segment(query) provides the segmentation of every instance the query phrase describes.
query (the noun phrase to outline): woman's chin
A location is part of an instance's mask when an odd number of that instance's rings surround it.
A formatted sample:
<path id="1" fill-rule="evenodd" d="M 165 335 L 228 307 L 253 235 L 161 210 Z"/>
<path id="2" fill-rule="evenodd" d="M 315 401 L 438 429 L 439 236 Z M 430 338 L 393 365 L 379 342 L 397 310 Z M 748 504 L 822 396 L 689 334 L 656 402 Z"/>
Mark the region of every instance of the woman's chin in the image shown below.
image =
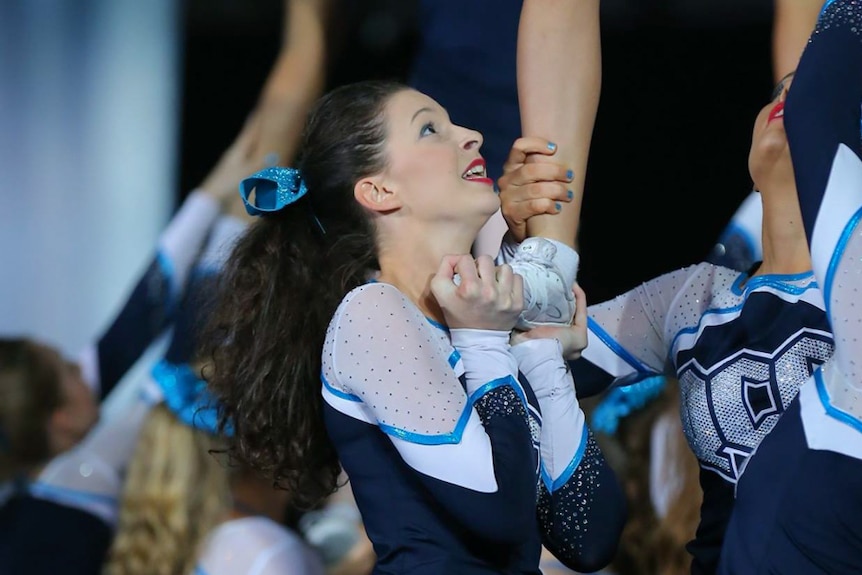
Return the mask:
<path id="1" fill-rule="evenodd" d="M 789 150 L 785 140 L 783 145 L 769 146 L 761 146 L 756 154 L 751 155 L 749 161 L 749 171 L 756 189 L 761 189 L 776 181 L 783 181 L 792 176 L 792 167 Z"/>

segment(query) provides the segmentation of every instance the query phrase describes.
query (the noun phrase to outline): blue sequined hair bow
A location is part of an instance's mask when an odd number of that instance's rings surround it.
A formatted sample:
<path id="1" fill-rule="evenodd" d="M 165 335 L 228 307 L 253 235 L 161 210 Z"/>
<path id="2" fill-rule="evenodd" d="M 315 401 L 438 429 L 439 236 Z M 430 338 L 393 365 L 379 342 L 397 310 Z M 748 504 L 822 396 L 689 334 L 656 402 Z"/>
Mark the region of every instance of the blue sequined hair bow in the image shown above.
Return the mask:
<path id="1" fill-rule="evenodd" d="M 213 435 L 225 434 L 229 436 L 233 434 L 233 427 L 227 426 L 222 433 L 218 427 L 218 406 L 216 400 L 207 390 L 205 381 L 201 380 L 188 364 L 174 364 L 162 359 L 152 369 L 152 376 L 163 392 L 163 400 L 167 407 L 186 425 Z"/>
<path id="2" fill-rule="evenodd" d="M 299 170 L 294 168 L 268 167 L 242 180 L 239 186 L 239 190 L 248 214 L 254 216 L 277 211 L 297 201 L 308 192 Z M 253 202 L 249 197 L 253 189 L 255 193 Z"/>
<path id="3" fill-rule="evenodd" d="M 296 202 L 307 194 L 308 190 L 299 169 L 275 166 L 266 168 L 242 180 L 239 185 L 239 192 L 249 215 L 256 216 L 278 211 Z M 309 205 L 309 215 L 322 233 L 326 233 L 323 226 Z M 254 200 L 249 199 L 254 190 Z"/>
<path id="4" fill-rule="evenodd" d="M 592 414 L 591 425 L 594 431 L 600 432 L 610 435 L 615 433 L 621 419 L 642 408 L 661 394 L 667 383 L 665 376 L 661 375 L 655 375 L 639 381 L 631 385 L 616 387 L 607 392 L 604 398 L 595 408 Z"/>

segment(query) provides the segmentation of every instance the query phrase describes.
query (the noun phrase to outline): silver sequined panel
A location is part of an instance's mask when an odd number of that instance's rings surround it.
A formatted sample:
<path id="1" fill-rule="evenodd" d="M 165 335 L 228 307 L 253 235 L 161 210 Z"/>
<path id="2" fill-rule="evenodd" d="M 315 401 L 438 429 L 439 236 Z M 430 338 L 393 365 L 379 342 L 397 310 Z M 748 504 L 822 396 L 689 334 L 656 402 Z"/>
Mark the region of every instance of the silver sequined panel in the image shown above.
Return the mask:
<path id="1" fill-rule="evenodd" d="M 692 449 L 703 466 L 715 470 L 729 481 L 735 483 L 746 459 L 771 429 L 812 371 L 831 356 L 833 348 L 831 341 L 821 333 L 802 330 L 790 338 L 771 355 L 744 350 L 708 371 L 693 361 L 679 373 L 683 430 Z"/>

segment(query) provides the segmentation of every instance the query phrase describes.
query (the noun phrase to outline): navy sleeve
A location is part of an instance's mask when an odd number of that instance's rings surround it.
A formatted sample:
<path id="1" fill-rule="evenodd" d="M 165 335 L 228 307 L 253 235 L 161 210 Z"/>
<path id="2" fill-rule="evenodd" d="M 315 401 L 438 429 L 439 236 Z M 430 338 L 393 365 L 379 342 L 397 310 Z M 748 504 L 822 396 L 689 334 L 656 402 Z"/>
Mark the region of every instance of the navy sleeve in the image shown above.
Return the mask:
<path id="1" fill-rule="evenodd" d="M 150 264 L 142 277 L 132 291 L 124 306 L 106 332 L 99 338 L 97 346 L 100 392 L 102 398 L 106 397 L 147 348 L 162 332 L 170 322 L 173 306 L 171 295 L 170 278 L 157 257 Z"/>
<path id="2" fill-rule="evenodd" d="M 540 485 L 538 512 L 544 545 L 566 566 L 577 571 L 591 573 L 607 566 L 615 555 L 621 533 L 627 517 L 625 495 L 615 474 L 608 464 L 594 438 L 589 430 L 585 435 L 585 447 L 583 455 L 575 471 L 565 484 L 551 492 L 543 481 Z"/>
<path id="3" fill-rule="evenodd" d="M 531 437 L 525 404 L 510 384 L 495 388 L 478 399 L 474 405 L 490 440 L 495 472 L 498 480 L 498 490 L 492 494 L 466 490 L 462 487 L 428 477 L 424 477 L 424 483 L 431 491 L 436 492 L 440 501 L 449 503 L 448 507 L 463 525 L 491 540 L 502 542 L 521 543 L 531 532 L 536 500 L 524 495 L 535 492 L 536 477 L 535 472 L 537 457 Z"/>
<path id="4" fill-rule="evenodd" d="M 843 144 L 858 155 L 860 154 L 860 103 L 862 99 L 862 43 L 859 36 L 860 24 L 858 10 L 853 8 L 853 4 L 829 1 L 825 6 L 816 30 L 805 49 L 786 101 L 784 121 L 792 158 L 799 199 L 808 238 L 811 243 L 815 223 L 839 146 Z"/>
<path id="5" fill-rule="evenodd" d="M 199 190 L 189 195 L 160 237 L 155 256 L 118 314 L 90 351 L 95 351 L 97 373 L 89 374 L 89 379 L 102 398 L 106 397 L 149 346 L 172 322 L 192 269 L 220 211 L 220 206 L 215 199 Z"/>

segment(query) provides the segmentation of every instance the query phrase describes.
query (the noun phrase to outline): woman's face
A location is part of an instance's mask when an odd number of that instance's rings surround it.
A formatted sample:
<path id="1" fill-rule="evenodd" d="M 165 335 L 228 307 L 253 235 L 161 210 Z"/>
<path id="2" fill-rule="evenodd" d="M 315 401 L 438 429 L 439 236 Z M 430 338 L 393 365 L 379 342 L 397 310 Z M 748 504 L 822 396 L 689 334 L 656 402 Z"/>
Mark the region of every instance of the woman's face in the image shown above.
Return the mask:
<path id="1" fill-rule="evenodd" d="M 755 121 L 749 159 L 749 170 L 756 188 L 761 191 L 773 185 L 793 181 L 793 174 L 789 148 L 783 120 L 785 99 L 793 79 L 793 72 L 781 79 L 773 92 L 772 100 L 759 112 Z"/>
<path id="2" fill-rule="evenodd" d="M 78 365 L 63 358 L 56 350 L 43 346 L 42 351 L 45 355 L 46 360 L 53 364 L 57 376 L 63 403 L 52 415 L 49 424 L 49 435 L 51 439 L 52 446 L 56 452 L 61 452 L 72 447 L 82 440 L 93 426 L 97 423 L 99 416 L 99 409 L 97 401 L 92 391 L 83 380 L 80 369 Z"/>
<path id="3" fill-rule="evenodd" d="M 456 221 L 475 216 L 486 219 L 498 209 L 500 204 L 491 179 L 487 177 L 485 162 L 479 151 L 483 141 L 481 133 L 452 124 L 446 111 L 434 100 L 418 91 L 404 90 L 393 95 L 386 106 L 387 140 L 387 166 L 385 170 L 385 180 L 388 186 L 397 191 L 405 208 L 416 218 L 430 220 L 450 219 Z"/>

